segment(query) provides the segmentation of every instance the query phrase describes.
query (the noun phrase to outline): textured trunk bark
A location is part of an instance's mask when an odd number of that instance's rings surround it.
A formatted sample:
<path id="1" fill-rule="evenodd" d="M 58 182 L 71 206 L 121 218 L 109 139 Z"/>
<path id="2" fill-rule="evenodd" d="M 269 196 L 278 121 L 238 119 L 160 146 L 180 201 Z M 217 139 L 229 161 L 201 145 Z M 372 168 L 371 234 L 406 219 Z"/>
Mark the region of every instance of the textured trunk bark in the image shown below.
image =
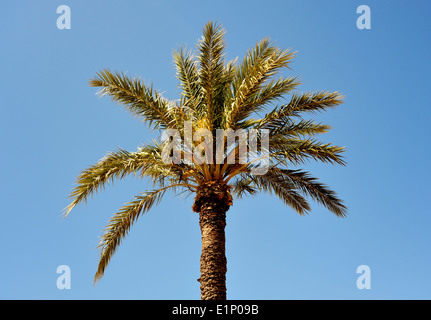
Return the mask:
<path id="1" fill-rule="evenodd" d="M 215 181 L 211 181 L 200 187 L 197 192 L 193 209 L 194 211 L 199 213 L 199 221 L 202 238 L 202 250 L 200 262 L 200 269 L 201 275 L 199 280 L 201 292 L 201 300 L 226 300 L 226 282 L 227 262 L 225 252 L 225 237 L 226 213 L 232 203 L 232 199 L 228 187 L 223 184 L 219 184 Z"/>

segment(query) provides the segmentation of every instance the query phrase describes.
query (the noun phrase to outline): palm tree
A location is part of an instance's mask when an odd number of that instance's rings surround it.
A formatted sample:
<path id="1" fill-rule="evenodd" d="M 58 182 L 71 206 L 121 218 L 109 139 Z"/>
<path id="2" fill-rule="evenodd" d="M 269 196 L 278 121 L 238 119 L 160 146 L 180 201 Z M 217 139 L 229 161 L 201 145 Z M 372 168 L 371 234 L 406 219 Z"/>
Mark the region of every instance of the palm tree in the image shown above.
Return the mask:
<path id="1" fill-rule="evenodd" d="M 182 48 L 175 51 L 173 56 L 182 93 L 179 100 L 167 100 L 149 83 L 145 83 L 139 78 L 132 78 L 123 73 L 103 69 L 90 82 L 91 86 L 100 88 L 100 96 L 108 95 L 133 115 L 148 122 L 150 129 L 159 131 L 175 130 L 185 142 L 180 150 L 169 150 L 168 157 L 179 151 L 180 158 L 164 157 L 164 150 L 174 140 L 169 138 L 144 145 L 133 152 L 119 149 L 104 156 L 100 161 L 81 172 L 70 195 L 72 201 L 65 210 L 65 216 L 77 205 L 86 201 L 92 195 L 114 180 L 123 178 L 132 173 L 140 177 L 147 177 L 154 184 L 154 189 L 139 194 L 126 204 L 109 220 L 99 243 L 101 251 L 100 261 L 94 278 L 95 283 L 102 277 L 111 258 L 135 221 L 161 200 L 166 192 L 172 190 L 179 194 L 184 193 L 195 194 L 192 210 L 199 214 L 199 222 L 202 238 L 202 252 L 200 262 L 200 276 L 201 300 L 226 299 L 226 275 L 225 236 L 226 214 L 235 199 L 254 194 L 262 190 L 278 196 L 285 204 L 302 216 L 311 210 L 307 196 L 321 204 L 338 217 L 344 217 L 347 211 L 346 207 L 333 191 L 297 166 L 312 160 L 333 164 L 345 164 L 341 154 L 345 148 L 316 140 L 315 136 L 328 131 L 330 126 L 302 118 L 303 114 L 319 112 L 342 104 L 342 96 L 337 92 L 318 91 L 301 93 L 293 92 L 300 84 L 298 77 L 283 77 L 279 72 L 289 67 L 295 52 L 280 49 L 267 38 L 260 41 L 247 53 L 240 64 L 236 60 L 227 62 L 225 56 L 224 30 L 219 24 L 208 22 L 194 52 Z M 203 128 L 215 136 L 218 129 L 230 130 L 253 130 L 257 132 L 255 143 L 262 143 L 261 149 L 240 163 L 241 144 L 237 141 L 228 149 L 221 149 L 221 161 L 200 161 L 196 154 L 215 160 L 216 154 L 210 154 L 207 149 L 196 151 L 198 141 L 186 137 L 187 123 L 194 134 Z M 264 155 L 270 156 L 264 174 L 254 174 L 256 169 L 263 166 L 259 159 Z M 269 147 L 263 148 L 264 132 L 269 132 Z M 231 155 L 235 161 L 226 161 Z M 281 99 L 289 93 L 289 99 Z"/>

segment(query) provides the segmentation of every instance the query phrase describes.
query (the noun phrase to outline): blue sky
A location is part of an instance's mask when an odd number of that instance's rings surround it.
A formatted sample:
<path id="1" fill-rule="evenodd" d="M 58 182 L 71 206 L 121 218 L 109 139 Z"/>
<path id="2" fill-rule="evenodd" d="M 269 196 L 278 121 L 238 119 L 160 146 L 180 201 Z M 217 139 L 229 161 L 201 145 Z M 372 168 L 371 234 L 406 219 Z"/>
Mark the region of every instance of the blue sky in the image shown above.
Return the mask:
<path id="1" fill-rule="evenodd" d="M 0 13 L 1 68 L 0 87 L 1 178 L 0 299 L 199 299 L 200 234 L 197 215 L 191 211 L 192 198 L 178 199 L 169 194 L 161 204 L 139 219 L 111 261 L 103 279 L 94 287 L 92 280 L 98 264 L 98 239 L 109 218 L 126 202 L 147 188 L 146 182 L 131 177 L 109 186 L 85 205 L 75 208 L 65 220 L 60 216 L 68 201 L 68 195 L 79 172 L 118 147 L 132 151 L 157 135 L 107 98 L 99 99 L 87 81 L 102 68 L 124 71 L 151 81 L 167 98 L 177 99 L 179 95 L 172 57 L 173 50 L 184 44 L 193 49 L 207 20 L 217 21 L 225 26 L 228 58 L 243 57 L 245 51 L 265 36 L 269 36 L 281 47 L 298 51 L 290 72 L 301 77 L 303 84 L 299 90 L 322 90 L 341 91 L 345 96 L 345 103 L 336 109 L 312 118 L 329 123 L 334 129 L 320 139 L 347 147 L 346 168 L 312 163 L 304 167 L 334 189 L 349 207 L 348 218 L 340 219 L 315 203 L 311 215 L 299 216 L 273 197 L 263 194 L 234 203 L 228 214 L 226 231 L 228 268 L 227 281 L 229 299 L 430 299 L 431 278 L 429 186 L 430 172 L 429 168 L 430 104 L 427 98 L 430 82 L 430 1 L 349 1 L 211 1 L 4 1 Z M 358 30 L 356 8 L 363 3 L 371 8 L 372 29 Z M 56 8 L 63 4 L 71 7 L 71 30 L 58 30 Z M 56 285 L 58 265 L 68 265 L 71 270 L 71 289 L 59 290 Z M 369 265 L 371 272 L 371 289 L 359 290 L 356 285 L 359 265 Z"/>

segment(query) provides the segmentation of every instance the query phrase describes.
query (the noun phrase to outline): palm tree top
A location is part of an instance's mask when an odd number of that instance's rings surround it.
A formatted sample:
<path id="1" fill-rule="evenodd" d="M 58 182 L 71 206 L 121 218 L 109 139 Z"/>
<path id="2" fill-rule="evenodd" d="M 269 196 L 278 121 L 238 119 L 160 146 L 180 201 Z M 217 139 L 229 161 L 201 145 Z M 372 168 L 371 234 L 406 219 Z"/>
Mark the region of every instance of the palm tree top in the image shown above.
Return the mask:
<path id="1" fill-rule="evenodd" d="M 193 134 L 204 128 L 215 135 L 217 129 L 230 130 L 252 130 L 269 132 L 269 142 L 267 150 L 269 165 L 265 174 L 253 175 L 257 160 L 263 151 L 259 151 L 244 163 L 239 163 L 240 144 L 236 143 L 231 150 L 224 150 L 223 161 L 210 163 L 197 161 L 189 153 L 203 141 L 189 141 L 190 148 L 181 149 L 181 161 L 164 161 L 163 150 L 170 141 L 154 141 L 139 147 L 134 153 L 121 149 L 109 153 L 98 162 L 81 172 L 70 195 L 72 201 L 65 210 L 65 216 L 78 204 L 86 202 L 89 197 L 114 180 L 132 174 L 150 179 L 154 185 L 154 189 L 142 193 L 126 204 L 111 218 L 100 240 L 101 257 L 95 281 L 101 278 L 110 259 L 120 243 L 138 217 L 149 210 L 162 199 L 165 192 L 172 189 L 178 192 L 195 193 L 202 189 L 214 186 L 226 189 L 230 196 L 230 205 L 233 200 L 262 191 L 272 193 L 302 216 L 311 210 L 307 197 L 321 204 L 338 217 L 345 217 L 347 208 L 334 192 L 307 172 L 297 167 L 312 161 L 344 165 L 343 156 L 344 148 L 317 140 L 317 135 L 328 132 L 330 126 L 305 119 L 304 116 L 336 107 L 342 103 L 342 95 L 337 92 L 322 91 L 310 92 L 296 92 L 300 83 L 297 76 L 285 77 L 280 72 L 288 68 L 295 54 L 290 50 L 281 50 L 268 37 L 260 41 L 246 53 L 242 61 L 226 61 L 224 31 L 221 25 L 209 21 L 204 28 L 202 37 L 198 42 L 195 52 L 180 48 L 173 53 L 177 76 L 182 93 L 178 100 L 169 100 L 147 83 L 136 77 L 131 77 L 124 73 L 103 69 L 89 82 L 90 86 L 99 88 L 99 96 L 109 96 L 133 115 L 147 122 L 152 130 L 176 130 L 185 141 L 185 127 L 190 124 Z M 235 163 L 227 163 L 228 154 L 234 155 Z M 196 202 L 193 210 L 199 213 L 200 207 Z M 258 134 L 255 142 L 261 142 L 263 136 Z"/>

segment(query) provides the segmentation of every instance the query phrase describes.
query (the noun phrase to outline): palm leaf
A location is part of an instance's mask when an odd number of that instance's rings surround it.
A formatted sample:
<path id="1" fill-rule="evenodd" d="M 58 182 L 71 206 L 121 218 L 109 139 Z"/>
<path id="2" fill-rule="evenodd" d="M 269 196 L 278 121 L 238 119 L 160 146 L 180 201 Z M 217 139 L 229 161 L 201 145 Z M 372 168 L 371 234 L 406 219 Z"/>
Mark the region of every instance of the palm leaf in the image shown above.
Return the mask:
<path id="1" fill-rule="evenodd" d="M 109 153 L 95 164 L 81 172 L 75 183 L 76 185 L 70 195 L 73 200 L 65 209 L 64 216 L 67 216 L 74 207 L 82 202 L 86 202 L 89 197 L 102 188 L 108 183 L 112 182 L 116 179 L 121 179 L 131 173 L 135 173 L 140 172 L 142 176 L 148 168 L 161 163 L 160 157 L 156 147 L 147 146 L 135 152 L 129 152 L 122 149 Z"/>
<path id="2" fill-rule="evenodd" d="M 122 240 L 127 234 L 133 224 L 141 214 L 149 211 L 154 204 L 159 202 L 163 196 L 167 188 L 149 191 L 135 197 L 134 200 L 128 203 L 119 210 L 109 221 L 100 240 L 99 247 L 101 250 L 101 255 L 97 271 L 94 278 L 95 283 L 101 279 L 108 264 L 111 258 L 120 244 Z"/>
<path id="3" fill-rule="evenodd" d="M 199 75 L 197 63 L 194 58 L 191 52 L 186 52 L 184 47 L 179 49 L 180 50 L 175 51 L 173 56 L 177 71 L 177 77 L 180 81 L 180 88 L 182 89 L 182 93 L 186 99 L 186 104 L 191 107 L 195 109 L 199 109 L 201 101 L 201 92 L 199 84 Z"/>
<path id="4" fill-rule="evenodd" d="M 343 203 L 337 196 L 335 192 L 331 190 L 325 185 L 317 181 L 317 178 L 312 177 L 309 173 L 299 170 L 294 170 L 282 169 L 273 167 L 269 170 L 281 174 L 284 179 L 288 181 L 294 186 L 299 189 L 305 194 L 312 197 L 312 199 L 323 205 L 330 211 L 336 215 L 340 217 L 345 217 L 347 212 L 347 208 Z"/>
<path id="5" fill-rule="evenodd" d="M 249 51 L 237 71 L 236 76 L 232 83 L 232 88 L 234 95 L 234 99 L 228 107 L 226 111 L 226 128 L 233 127 L 235 124 L 244 120 L 254 112 L 259 111 L 263 104 L 277 98 L 293 89 L 297 84 L 294 78 L 282 80 L 274 81 L 264 87 L 265 82 L 277 73 L 279 69 L 286 67 L 293 58 L 294 54 L 288 50 L 281 50 L 276 47 L 266 38 L 256 44 L 255 48 Z M 272 87 L 275 90 L 269 93 Z"/>
<path id="6" fill-rule="evenodd" d="M 257 189 L 254 185 L 253 180 L 248 177 L 244 176 L 240 176 L 231 186 L 231 191 L 232 195 L 233 195 L 239 199 L 240 199 L 247 195 L 251 195 L 251 196 L 256 194 L 258 190 Z"/>
<path id="7" fill-rule="evenodd" d="M 214 124 L 214 120 L 218 110 L 222 110 L 223 104 L 223 91 L 226 82 L 224 64 L 224 55 L 225 45 L 224 36 L 225 32 L 222 27 L 212 22 L 208 22 L 204 28 L 202 38 L 198 44 L 198 49 L 199 53 L 198 57 L 199 65 L 199 82 L 203 99 L 202 110 L 197 110 L 199 114 L 198 119 L 207 118 L 208 129 L 212 130 Z"/>
<path id="8" fill-rule="evenodd" d="M 284 203 L 296 211 L 298 214 L 303 215 L 307 213 L 311 210 L 310 206 L 305 198 L 298 193 L 295 186 L 287 180 L 280 175 L 273 171 L 269 171 L 264 175 L 249 175 L 249 177 L 259 189 L 270 193 L 275 195 L 281 199 Z"/>
<path id="9" fill-rule="evenodd" d="M 286 104 L 276 108 L 269 113 L 258 123 L 258 127 L 263 129 L 276 130 L 283 126 L 290 121 L 292 117 L 298 117 L 305 112 L 318 112 L 326 110 L 328 108 L 332 108 L 342 103 L 342 95 L 337 92 L 332 92 L 322 91 L 324 92 L 309 93 L 309 92 L 300 94 L 296 93 L 292 95 L 290 102 Z"/>
<path id="10" fill-rule="evenodd" d="M 137 78 L 131 78 L 124 73 L 112 72 L 108 69 L 104 69 L 98 73 L 96 77 L 89 82 L 90 86 L 102 88 L 99 92 L 99 96 L 109 95 L 114 101 L 124 105 L 132 114 L 148 122 L 155 127 L 165 129 L 171 127 L 175 127 L 175 120 L 170 114 L 172 111 L 174 103 L 167 100 L 161 94 L 154 90 L 152 84 L 147 85 Z"/>
<path id="11" fill-rule="evenodd" d="M 293 165 L 303 164 L 310 160 L 320 161 L 325 163 L 345 165 L 346 164 L 341 154 L 345 151 L 345 148 L 336 146 L 329 143 L 324 143 L 311 139 L 301 140 L 303 139 L 286 138 L 277 136 L 270 138 L 270 157 L 286 165 L 295 164 Z"/>

